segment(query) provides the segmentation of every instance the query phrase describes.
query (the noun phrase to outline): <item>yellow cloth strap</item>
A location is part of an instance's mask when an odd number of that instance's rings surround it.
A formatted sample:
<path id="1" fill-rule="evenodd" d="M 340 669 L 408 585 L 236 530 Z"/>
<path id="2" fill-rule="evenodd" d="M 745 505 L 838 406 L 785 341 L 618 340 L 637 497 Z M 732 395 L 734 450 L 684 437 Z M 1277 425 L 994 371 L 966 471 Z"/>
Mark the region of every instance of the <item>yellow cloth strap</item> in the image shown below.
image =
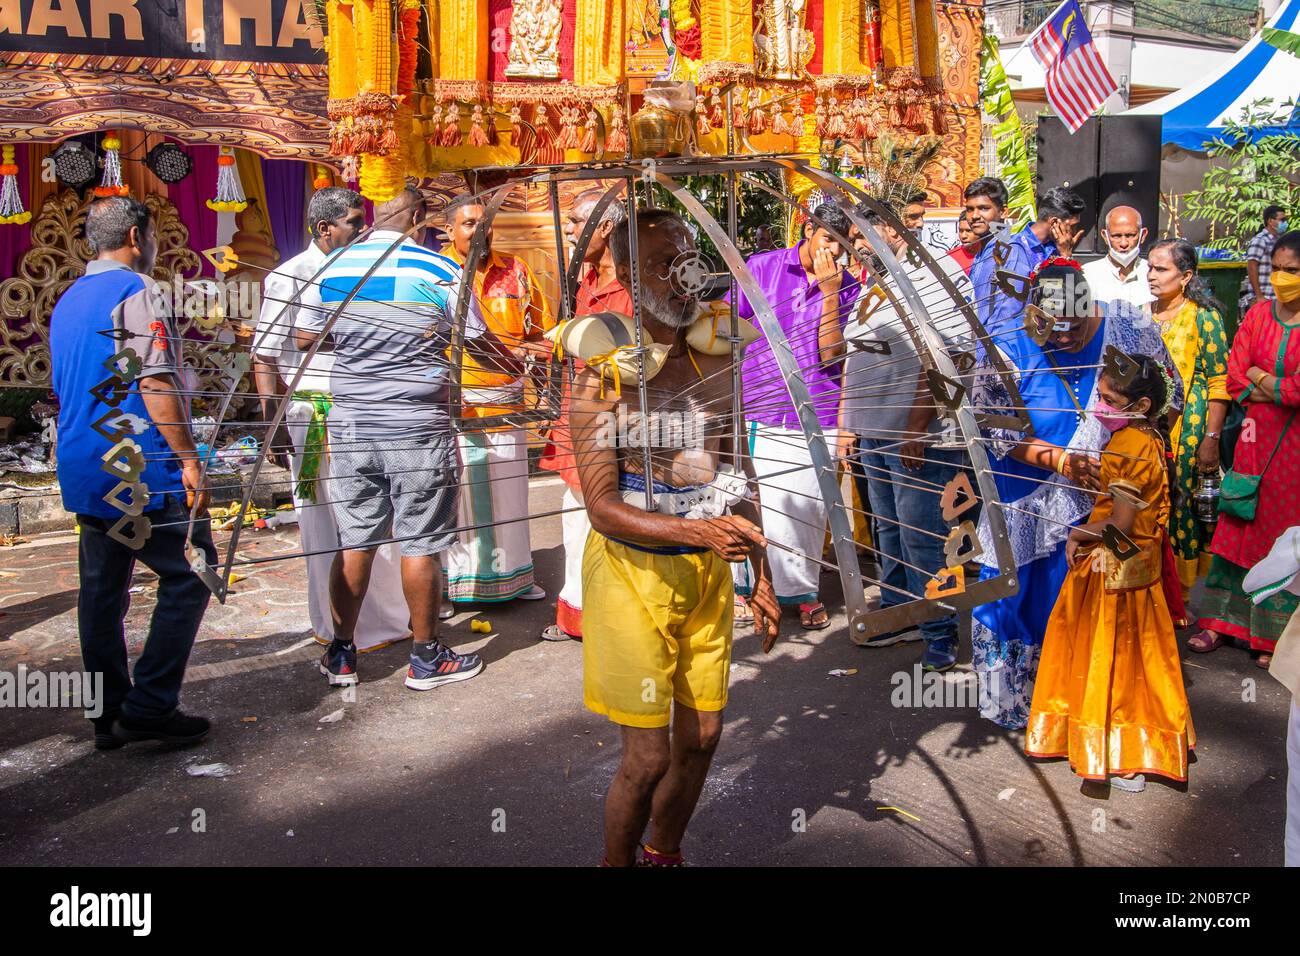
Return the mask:
<path id="1" fill-rule="evenodd" d="M 704 376 L 699 366 L 694 354 L 694 350 L 688 347 L 687 352 L 689 358 L 699 378 L 703 380 Z"/>

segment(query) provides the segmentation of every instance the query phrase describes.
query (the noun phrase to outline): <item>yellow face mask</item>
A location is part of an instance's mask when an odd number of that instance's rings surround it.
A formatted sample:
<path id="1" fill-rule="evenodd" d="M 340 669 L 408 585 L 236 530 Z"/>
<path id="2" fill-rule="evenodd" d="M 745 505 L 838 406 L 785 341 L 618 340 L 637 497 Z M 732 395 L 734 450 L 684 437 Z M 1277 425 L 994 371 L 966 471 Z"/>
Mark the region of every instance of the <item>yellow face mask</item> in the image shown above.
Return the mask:
<path id="1" fill-rule="evenodd" d="M 1274 271 L 1270 277 L 1272 287 L 1277 299 L 1289 305 L 1300 303 L 1300 276 L 1285 272 Z"/>

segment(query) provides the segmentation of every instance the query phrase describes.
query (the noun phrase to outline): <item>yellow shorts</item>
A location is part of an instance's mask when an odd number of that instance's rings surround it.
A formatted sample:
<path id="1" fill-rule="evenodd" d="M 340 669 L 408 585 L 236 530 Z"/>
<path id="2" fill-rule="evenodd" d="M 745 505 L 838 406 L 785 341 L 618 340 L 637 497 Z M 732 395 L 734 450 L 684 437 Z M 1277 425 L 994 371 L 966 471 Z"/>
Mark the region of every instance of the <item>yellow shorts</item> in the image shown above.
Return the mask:
<path id="1" fill-rule="evenodd" d="M 583 568 L 583 649 L 585 706 L 621 725 L 645 728 L 668 727 L 672 700 L 700 711 L 720 711 L 726 706 L 732 636 L 733 590 L 731 566 L 714 552 L 684 555 L 659 555 L 636 550 L 591 531 L 586 544 Z"/>

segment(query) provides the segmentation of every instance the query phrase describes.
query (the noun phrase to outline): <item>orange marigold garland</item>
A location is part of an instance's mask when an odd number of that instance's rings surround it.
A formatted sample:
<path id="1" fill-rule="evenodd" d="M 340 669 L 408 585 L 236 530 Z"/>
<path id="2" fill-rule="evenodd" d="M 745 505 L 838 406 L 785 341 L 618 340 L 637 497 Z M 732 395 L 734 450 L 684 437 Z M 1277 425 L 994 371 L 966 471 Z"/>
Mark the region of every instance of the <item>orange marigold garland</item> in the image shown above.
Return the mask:
<path id="1" fill-rule="evenodd" d="M 317 163 L 314 168 L 314 177 L 312 181 L 312 188 L 318 190 L 332 186 L 333 179 L 328 170 Z"/>
<path id="2" fill-rule="evenodd" d="M 417 40 L 421 12 L 419 0 L 402 0 L 399 19 L 398 59 L 396 86 L 396 95 L 404 101 L 409 102 L 413 90 L 418 58 Z"/>
<path id="3" fill-rule="evenodd" d="M 0 224 L 22 224 L 31 220 L 32 213 L 24 210 L 17 182 L 18 168 L 15 159 L 15 146 L 5 144 L 0 150 Z"/>

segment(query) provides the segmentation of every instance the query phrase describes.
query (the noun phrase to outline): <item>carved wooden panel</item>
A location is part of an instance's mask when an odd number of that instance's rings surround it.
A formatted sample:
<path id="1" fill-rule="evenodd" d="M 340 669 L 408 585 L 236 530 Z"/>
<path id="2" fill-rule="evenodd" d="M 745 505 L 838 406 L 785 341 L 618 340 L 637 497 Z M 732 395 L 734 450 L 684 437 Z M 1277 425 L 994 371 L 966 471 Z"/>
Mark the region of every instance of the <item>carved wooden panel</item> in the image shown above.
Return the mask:
<path id="1" fill-rule="evenodd" d="M 75 190 L 67 189 L 47 198 L 31 224 L 32 245 L 19 264 L 16 276 L 0 282 L 0 384 L 41 388 L 50 388 L 49 326 L 51 313 L 60 296 L 85 270 L 85 264 L 94 256 L 82 234 L 87 206 Z M 198 254 L 189 248 L 189 234 L 172 204 L 163 197 L 150 194 L 144 201 L 152 212 L 158 236 L 158 252 L 153 277 L 168 288 L 179 314 L 184 301 L 176 301 L 178 288 L 183 299 L 185 281 L 199 276 L 201 262 Z M 217 389 L 220 374 L 215 361 L 233 346 L 221 340 L 233 337 L 222 329 L 208 330 L 203 325 L 212 325 L 206 312 L 194 316 L 178 315 L 179 331 L 185 338 L 186 363 L 198 369 L 204 390 Z"/>

